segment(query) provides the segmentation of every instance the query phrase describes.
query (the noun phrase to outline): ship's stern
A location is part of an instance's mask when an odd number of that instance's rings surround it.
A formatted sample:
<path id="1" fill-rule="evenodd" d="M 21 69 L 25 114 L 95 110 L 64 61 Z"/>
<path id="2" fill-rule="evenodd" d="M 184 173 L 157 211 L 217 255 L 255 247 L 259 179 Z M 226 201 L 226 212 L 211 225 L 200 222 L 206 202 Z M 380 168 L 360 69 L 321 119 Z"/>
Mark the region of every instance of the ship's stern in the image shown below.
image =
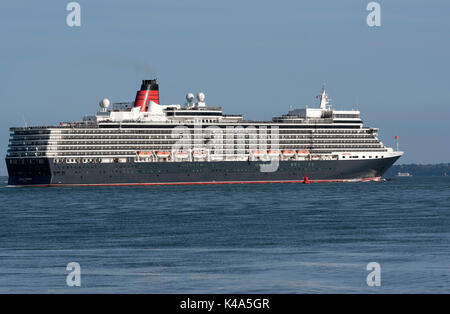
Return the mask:
<path id="1" fill-rule="evenodd" d="M 50 165 L 51 161 L 49 158 L 7 158 L 5 159 L 6 163 L 8 172 L 8 185 L 15 186 L 40 185 L 47 185 L 51 183 L 51 169 Z"/>

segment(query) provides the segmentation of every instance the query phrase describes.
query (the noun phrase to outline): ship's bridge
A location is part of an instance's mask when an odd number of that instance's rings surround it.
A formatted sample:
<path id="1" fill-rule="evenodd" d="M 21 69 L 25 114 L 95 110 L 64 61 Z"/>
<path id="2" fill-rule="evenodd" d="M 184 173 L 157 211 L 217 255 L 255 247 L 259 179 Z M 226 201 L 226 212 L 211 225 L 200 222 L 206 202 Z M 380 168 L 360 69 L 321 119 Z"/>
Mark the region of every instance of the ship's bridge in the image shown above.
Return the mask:
<path id="1" fill-rule="evenodd" d="M 286 114 L 279 117 L 274 117 L 271 121 L 278 123 L 344 123 L 362 123 L 360 116 L 360 112 L 356 110 L 352 110 L 340 111 L 330 109 L 310 108 L 306 108 L 302 109 L 292 109 Z"/>
<path id="2" fill-rule="evenodd" d="M 362 127 L 362 121 L 360 117 L 360 111 L 356 110 L 333 110 L 331 105 L 329 105 L 330 101 L 326 92 L 325 86 L 323 86 L 322 93 L 318 96 L 316 98 L 320 99 L 320 108 L 312 108 L 292 109 L 286 114 L 279 117 L 274 117 L 271 121 L 278 123 L 312 123 L 329 124 L 338 123 L 361 124 Z"/>

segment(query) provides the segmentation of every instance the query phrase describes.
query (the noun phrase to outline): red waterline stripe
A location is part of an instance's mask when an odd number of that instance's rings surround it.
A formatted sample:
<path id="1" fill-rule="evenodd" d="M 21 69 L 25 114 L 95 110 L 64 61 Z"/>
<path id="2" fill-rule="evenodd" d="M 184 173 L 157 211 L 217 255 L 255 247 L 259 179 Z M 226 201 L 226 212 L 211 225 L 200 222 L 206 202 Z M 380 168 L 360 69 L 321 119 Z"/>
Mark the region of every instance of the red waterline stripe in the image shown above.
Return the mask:
<path id="1" fill-rule="evenodd" d="M 176 182 L 154 183 L 121 183 L 99 184 L 54 184 L 32 185 L 21 185 L 21 187 L 78 187 L 101 186 L 153 186 L 176 185 L 203 185 L 226 184 L 258 184 L 281 183 L 303 183 L 303 180 L 277 180 L 275 181 L 224 181 L 196 182 Z M 353 179 L 342 179 L 320 180 L 308 180 L 308 183 L 315 183 L 338 182 L 357 182 L 376 181 L 380 181 L 381 177 L 373 177 L 375 178 Z"/>

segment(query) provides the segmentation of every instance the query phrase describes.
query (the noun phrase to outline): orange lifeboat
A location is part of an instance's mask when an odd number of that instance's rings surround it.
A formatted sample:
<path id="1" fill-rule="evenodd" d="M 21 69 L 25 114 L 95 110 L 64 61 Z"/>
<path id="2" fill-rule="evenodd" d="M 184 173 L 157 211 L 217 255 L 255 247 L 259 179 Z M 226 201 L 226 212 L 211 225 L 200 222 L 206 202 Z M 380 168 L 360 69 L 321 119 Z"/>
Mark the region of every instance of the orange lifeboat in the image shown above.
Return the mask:
<path id="1" fill-rule="evenodd" d="M 258 157 L 263 156 L 267 153 L 266 152 L 261 150 L 254 150 L 256 151 L 252 151 L 252 153 L 253 155 Z"/>
<path id="2" fill-rule="evenodd" d="M 307 150 L 297 150 L 297 154 L 300 155 L 308 155 L 309 153 L 309 151 Z"/>
<path id="3" fill-rule="evenodd" d="M 170 156 L 170 152 L 166 151 L 157 151 L 156 154 L 157 157 L 160 158 L 168 158 Z"/>
<path id="4" fill-rule="evenodd" d="M 278 157 L 280 155 L 280 151 L 278 150 L 269 150 L 268 153 L 269 156 L 272 157 Z"/>
<path id="5" fill-rule="evenodd" d="M 283 156 L 288 157 L 293 157 L 295 154 L 296 153 L 292 150 L 284 150 L 283 152 Z"/>
<path id="6" fill-rule="evenodd" d="M 138 151 L 137 154 L 138 156 L 143 157 L 149 157 L 151 156 L 151 152 L 142 151 Z"/>

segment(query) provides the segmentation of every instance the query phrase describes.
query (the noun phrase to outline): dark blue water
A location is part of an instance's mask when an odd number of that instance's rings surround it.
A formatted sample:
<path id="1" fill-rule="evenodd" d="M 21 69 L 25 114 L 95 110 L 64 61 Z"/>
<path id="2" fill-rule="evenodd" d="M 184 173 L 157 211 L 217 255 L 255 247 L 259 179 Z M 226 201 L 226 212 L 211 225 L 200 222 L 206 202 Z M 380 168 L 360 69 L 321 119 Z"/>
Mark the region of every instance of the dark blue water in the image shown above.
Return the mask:
<path id="1" fill-rule="evenodd" d="M 47 292 L 70 293 L 82 292 L 203 293 L 265 293 L 402 292 L 406 293 L 429 292 L 450 293 L 450 178 L 421 178 L 411 177 L 376 183 L 291 184 L 92 188 L 0 188 L 0 292 Z M 81 287 L 67 287 L 66 282 L 66 264 L 77 261 L 81 266 Z M 381 266 L 381 287 L 368 287 L 366 264 L 377 261 Z"/>

